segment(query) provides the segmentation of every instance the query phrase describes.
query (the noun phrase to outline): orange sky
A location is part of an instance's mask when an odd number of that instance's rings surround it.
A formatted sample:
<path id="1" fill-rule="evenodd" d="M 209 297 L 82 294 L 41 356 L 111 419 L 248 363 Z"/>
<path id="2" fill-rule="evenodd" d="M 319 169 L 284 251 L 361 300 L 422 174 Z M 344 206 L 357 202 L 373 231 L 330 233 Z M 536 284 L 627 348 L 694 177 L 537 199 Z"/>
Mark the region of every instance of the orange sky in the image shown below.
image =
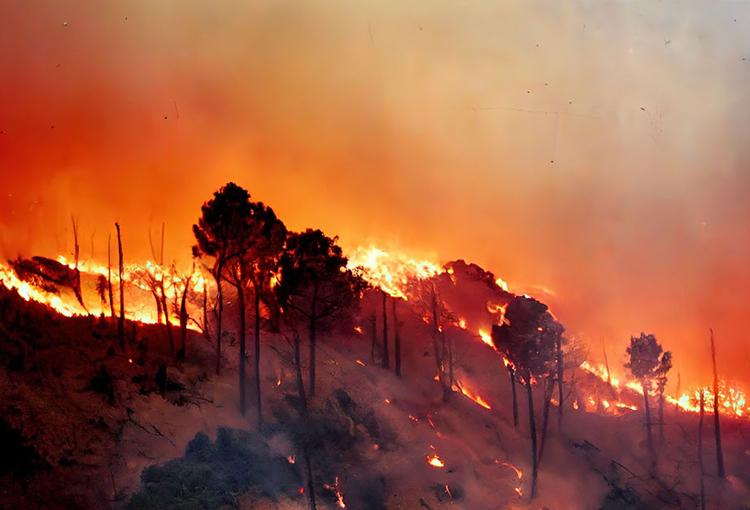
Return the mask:
<path id="1" fill-rule="evenodd" d="M 80 219 L 85 255 L 104 256 L 108 231 L 116 220 L 123 224 L 127 256 L 148 257 L 148 230 L 166 223 L 170 257 L 185 259 L 192 241 L 190 227 L 214 189 L 232 179 L 275 208 L 291 228 L 320 227 L 347 245 L 392 243 L 419 256 L 432 254 L 442 261 L 462 257 L 491 269 L 519 290 L 539 285 L 555 290 L 556 298 L 538 294 L 553 305 L 571 332 L 590 339 L 595 360 L 604 337 L 614 366 L 630 335 L 652 330 L 675 355 L 685 382 L 704 379 L 709 325 L 715 327 L 723 369 L 750 384 L 750 345 L 745 318 L 750 310 L 750 143 L 750 25 L 748 2 L 562 2 L 458 1 L 361 2 L 154 0 L 108 2 L 77 0 L 5 0 L 0 6 L 0 168 L 0 254 L 69 252 L 71 213 Z"/>

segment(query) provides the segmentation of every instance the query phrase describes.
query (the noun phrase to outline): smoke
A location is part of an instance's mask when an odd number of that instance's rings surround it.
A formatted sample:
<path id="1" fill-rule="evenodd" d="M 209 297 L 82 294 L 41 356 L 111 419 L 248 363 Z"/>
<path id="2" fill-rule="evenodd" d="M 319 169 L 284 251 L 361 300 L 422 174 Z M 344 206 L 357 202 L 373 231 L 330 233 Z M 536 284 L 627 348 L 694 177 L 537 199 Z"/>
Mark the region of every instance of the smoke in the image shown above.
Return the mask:
<path id="1" fill-rule="evenodd" d="M 594 345 L 604 339 L 614 367 L 630 335 L 650 330 L 672 351 L 684 381 L 705 382 L 709 325 L 716 329 L 721 371 L 740 378 L 750 363 L 743 332 L 750 272 L 749 200 L 750 60 L 750 15 L 747 2 L 555 2 L 353 2 L 256 1 L 140 0 L 117 2 L 10 0 L 0 5 L 0 165 L 4 187 L 0 201 L 0 253 L 56 254 L 71 250 L 70 214 L 80 219 L 83 256 L 103 259 L 114 220 L 123 224 L 126 257 L 150 257 L 148 233 L 166 223 L 168 257 L 184 261 L 192 243 L 190 228 L 202 203 L 221 185 L 232 179 L 272 206 L 291 228 L 320 227 L 349 245 L 396 242 L 414 254 L 435 253 L 444 261 L 464 257 L 498 273 L 516 290 L 537 294 L 552 305 L 572 334 L 585 336 Z"/>

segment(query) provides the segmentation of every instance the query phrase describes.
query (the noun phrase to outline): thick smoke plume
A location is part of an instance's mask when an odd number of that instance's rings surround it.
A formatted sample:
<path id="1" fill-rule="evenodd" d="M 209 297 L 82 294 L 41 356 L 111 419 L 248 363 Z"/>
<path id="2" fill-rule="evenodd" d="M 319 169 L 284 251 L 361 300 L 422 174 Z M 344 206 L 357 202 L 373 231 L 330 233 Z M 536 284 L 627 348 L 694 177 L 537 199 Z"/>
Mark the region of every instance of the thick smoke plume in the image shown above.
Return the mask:
<path id="1" fill-rule="evenodd" d="M 106 258 L 106 240 L 115 220 L 123 224 L 127 257 L 149 258 L 148 232 L 166 223 L 168 257 L 185 261 L 192 242 L 190 228 L 212 191 L 232 179 L 275 208 L 291 228 L 321 227 L 347 245 L 396 242 L 414 254 L 436 253 L 443 261 L 464 257 L 496 272 L 514 287 L 550 302 L 571 333 L 584 335 L 598 354 L 598 341 L 605 341 L 615 367 L 630 335 L 650 330 L 674 353 L 684 379 L 696 384 L 707 381 L 708 326 L 716 329 L 720 367 L 728 376 L 746 374 L 750 358 L 744 333 L 750 281 L 750 157 L 747 140 L 750 130 L 750 15 L 747 2 L 610 2 L 412 1 L 385 5 L 381 2 L 228 1 L 142 0 L 120 2 L 12 0 L 0 4 L 0 165 L 3 185 L 0 200 L 0 251 L 5 256 L 66 253 L 71 249 L 70 215 L 80 219 L 84 257 Z"/>

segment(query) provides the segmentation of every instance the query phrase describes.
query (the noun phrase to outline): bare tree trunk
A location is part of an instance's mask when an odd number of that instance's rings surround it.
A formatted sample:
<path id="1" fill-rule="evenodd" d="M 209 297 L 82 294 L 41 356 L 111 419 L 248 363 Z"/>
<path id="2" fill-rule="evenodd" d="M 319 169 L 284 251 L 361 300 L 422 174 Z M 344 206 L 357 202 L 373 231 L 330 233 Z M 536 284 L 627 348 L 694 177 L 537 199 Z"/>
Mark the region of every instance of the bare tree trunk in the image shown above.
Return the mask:
<path id="1" fill-rule="evenodd" d="M 295 365 L 297 378 L 299 405 L 299 410 L 303 424 L 303 429 L 308 430 L 308 405 L 302 372 L 301 357 L 299 337 L 295 330 L 294 337 L 294 347 Z M 314 478 L 309 450 L 307 437 L 302 437 L 302 448 L 305 465 L 307 484 L 307 495 L 311 510 L 316 510 L 316 504 L 314 484 Z"/>
<path id="2" fill-rule="evenodd" d="M 651 418 L 648 395 L 648 387 L 644 378 L 641 381 L 643 391 L 645 407 L 646 422 L 647 436 L 648 448 L 652 455 L 656 454 L 655 453 L 653 443 L 651 427 Z"/>
<path id="3" fill-rule="evenodd" d="M 536 499 L 537 493 L 538 465 L 537 452 L 537 438 L 532 390 L 530 377 L 524 377 L 524 381 L 526 386 L 528 401 L 529 424 L 530 428 L 532 461 L 532 483 L 530 500 Z"/>
<path id="4" fill-rule="evenodd" d="M 120 314 L 118 326 L 118 333 L 121 349 L 125 350 L 125 338 L 124 323 L 125 319 L 124 296 L 124 283 L 123 276 L 124 272 L 123 257 L 123 253 L 120 228 L 119 223 L 115 223 L 117 232 L 119 259 L 119 282 L 120 304 Z"/>
<path id="5" fill-rule="evenodd" d="M 398 377 L 402 377 L 401 366 L 401 346 L 399 330 L 399 324 L 397 314 L 397 299 L 392 297 L 392 312 L 394 327 L 395 356 L 395 372 Z"/>
<path id="6" fill-rule="evenodd" d="M 159 282 L 159 290 L 160 294 L 159 297 L 161 300 L 161 306 L 164 314 L 164 318 L 167 335 L 169 341 L 170 347 L 170 351 L 173 355 L 174 351 L 174 340 L 170 322 L 169 317 L 169 311 L 165 289 L 164 282 L 164 276 L 162 273 L 161 279 Z M 163 267 L 161 272 L 163 273 Z"/>
<path id="7" fill-rule="evenodd" d="M 705 474 L 704 470 L 703 453 L 703 432 L 704 408 L 704 393 L 701 389 L 700 396 L 700 413 L 698 435 L 698 460 L 700 472 L 700 488 L 701 510 L 705 510 L 705 487 L 704 478 Z"/>
<path id="8" fill-rule="evenodd" d="M 554 381 L 550 381 L 545 377 L 544 390 L 544 400 L 543 421 L 541 435 L 541 439 L 538 458 L 538 462 L 541 463 L 545 447 L 549 418 L 549 413 L 552 395 L 554 391 Z"/>
<path id="9" fill-rule="evenodd" d="M 659 440 L 660 444 L 664 444 L 664 389 L 661 389 L 659 397 Z"/>
<path id="10" fill-rule="evenodd" d="M 163 222 L 161 232 L 161 240 L 159 258 L 158 262 L 161 273 L 161 278 L 158 282 L 158 285 L 160 293 L 161 305 L 164 315 L 165 325 L 170 347 L 170 352 L 174 355 L 174 341 L 169 317 L 170 317 L 164 282 L 164 246 L 165 226 Z M 149 233 L 149 239 L 150 237 L 150 231 Z"/>
<path id="11" fill-rule="evenodd" d="M 246 413 L 246 375 L 245 371 L 246 365 L 246 317 L 245 300 L 244 281 L 241 276 L 237 287 L 240 325 L 239 338 L 240 343 L 239 348 L 239 369 L 240 403 L 240 411 L 243 417 Z"/>
<path id="12" fill-rule="evenodd" d="M 382 310 L 383 334 L 383 350 L 382 369 L 390 370 L 389 344 L 388 339 L 387 311 L 387 300 L 388 294 L 383 291 Z"/>
<path id="13" fill-rule="evenodd" d="M 110 306 L 111 314 L 111 318 L 114 319 L 115 317 L 115 307 L 113 297 L 112 275 L 111 260 L 111 232 L 108 238 L 108 248 L 107 252 L 108 258 L 108 290 Z"/>
<path id="14" fill-rule="evenodd" d="M 221 274 L 223 267 L 219 265 L 218 272 L 214 275 L 217 283 L 218 302 L 217 305 L 217 335 L 216 358 L 216 374 L 219 375 L 221 366 L 221 354 L 222 332 L 223 304 L 223 293 L 221 281 Z"/>
<path id="15" fill-rule="evenodd" d="M 558 402 L 558 432 L 562 435 L 563 427 L 563 403 L 564 405 L 563 386 L 564 364 L 562 345 L 562 335 L 558 335 L 557 342 L 557 370 Z"/>
<path id="16" fill-rule="evenodd" d="M 298 394 L 300 405 L 300 413 L 305 420 L 307 417 L 307 410 L 308 406 L 307 399 L 302 372 L 301 353 L 299 337 L 295 331 L 294 335 L 295 361 L 295 366 L 297 377 Z"/>
<path id="17" fill-rule="evenodd" d="M 718 476 L 722 478 L 726 476 L 725 471 L 721 438 L 721 433 L 719 413 L 719 391 L 718 376 L 716 360 L 716 354 L 713 330 L 710 328 L 711 338 L 711 349 L 713 368 L 713 382 L 714 404 L 714 418 L 716 445 L 717 465 Z"/>
<path id="18" fill-rule="evenodd" d="M 305 441 L 303 449 L 303 454 L 305 458 L 305 463 L 307 475 L 308 489 L 308 501 L 310 505 L 310 510 L 316 510 L 316 501 L 314 483 L 314 477 L 313 475 L 311 459 L 309 451 L 310 450 Z"/>
<path id="19" fill-rule="evenodd" d="M 262 413 L 261 384 L 261 378 L 260 371 L 261 367 L 260 358 L 261 354 L 260 303 L 260 292 L 259 285 L 255 284 L 254 308 L 255 320 L 255 382 L 258 428 L 261 431 L 263 423 Z"/>
<path id="20" fill-rule="evenodd" d="M 453 345 L 453 341 L 452 337 L 448 337 L 446 342 L 448 349 L 448 357 L 449 379 L 449 386 L 453 389 L 454 381 L 454 366 Z M 445 336 L 445 333 L 442 334 Z"/>
<path id="21" fill-rule="evenodd" d="M 509 364 L 507 368 L 508 369 L 510 380 L 512 392 L 513 410 L 513 417 L 514 429 L 517 430 L 518 428 L 519 415 L 518 414 L 518 407 L 516 386 L 515 377 L 515 371 Z"/>
<path id="22" fill-rule="evenodd" d="M 605 365 L 607 372 L 607 382 L 610 387 L 612 386 L 610 368 L 608 363 L 608 359 L 604 342 L 602 342 L 602 346 L 605 363 Z"/>
<path id="23" fill-rule="evenodd" d="M 181 342 L 182 344 L 177 356 L 178 359 L 186 359 L 186 348 L 187 328 L 189 317 L 187 312 L 186 303 L 187 297 L 189 290 L 190 282 L 192 279 L 195 269 L 195 264 L 193 263 L 189 277 L 186 279 L 180 303 L 180 314 L 179 321 L 180 319 Z"/>
<path id="24" fill-rule="evenodd" d="M 203 305 L 202 303 L 203 311 L 203 331 L 204 337 L 208 340 L 210 340 L 210 332 L 208 316 L 208 292 L 207 287 L 204 282 L 203 289 Z"/>
<path id="25" fill-rule="evenodd" d="M 309 325 L 310 358 L 309 362 L 310 364 L 309 370 L 310 382 L 310 396 L 315 396 L 316 384 L 316 325 L 317 320 L 314 316 L 310 318 Z"/>
<path id="26" fill-rule="evenodd" d="M 370 318 L 371 325 L 372 331 L 371 338 L 372 342 L 371 349 L 371 361 L 374 365 L 376 361 L 375 355 L 377 340 L 377 316 L 374 311 Z"/>

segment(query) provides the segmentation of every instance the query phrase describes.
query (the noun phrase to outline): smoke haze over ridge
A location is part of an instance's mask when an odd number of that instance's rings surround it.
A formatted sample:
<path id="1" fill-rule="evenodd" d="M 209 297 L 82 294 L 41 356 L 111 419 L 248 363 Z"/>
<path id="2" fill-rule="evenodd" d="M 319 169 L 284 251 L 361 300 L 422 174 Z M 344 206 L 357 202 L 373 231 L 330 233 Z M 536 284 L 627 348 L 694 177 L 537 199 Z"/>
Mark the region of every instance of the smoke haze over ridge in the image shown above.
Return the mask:
<path id="1" fill-rule="evenodd" d="M 630 334 L 651 330 L 675 356 L 685 382 L 707 382 L 708 326 L 716 328 L 720 370 L 749 384 L 750 344 L 743 330 L 750 305 L 750 45 L 750 3 L 742 1 L 707 2 L 586 1 L 540 2 L 328 2 L 324 7 L 308 1 L 123 1 L 116 4 L 78 0 L 49 2 L 6 0 L 0 7 L 0 173 L 0 253 L 6 257 L 70 251 L 70 214 L 80 218 L 83 255 L 89 257 L 92 232 L 95 256 L 106 257 L 106 237 L 115 220 L 123 223 L 126 258 L 149 258 L 148 231 L 166 223 L 169 258 L 187 259 L 200 206 L 221 185 L 232 179 L 273 207 L 290 228 L 319 227 L 348 245 L 395 243 L 416 257 L 434 254 L 443 262 L 462 257 L 492 270 L 516 288 L 548 300 L 570 331 L 591 340 L 594 359 L 604 337 L 615 368 Z M 544 295 L 535 285 L 554 290 L 555 296 Z"/>

